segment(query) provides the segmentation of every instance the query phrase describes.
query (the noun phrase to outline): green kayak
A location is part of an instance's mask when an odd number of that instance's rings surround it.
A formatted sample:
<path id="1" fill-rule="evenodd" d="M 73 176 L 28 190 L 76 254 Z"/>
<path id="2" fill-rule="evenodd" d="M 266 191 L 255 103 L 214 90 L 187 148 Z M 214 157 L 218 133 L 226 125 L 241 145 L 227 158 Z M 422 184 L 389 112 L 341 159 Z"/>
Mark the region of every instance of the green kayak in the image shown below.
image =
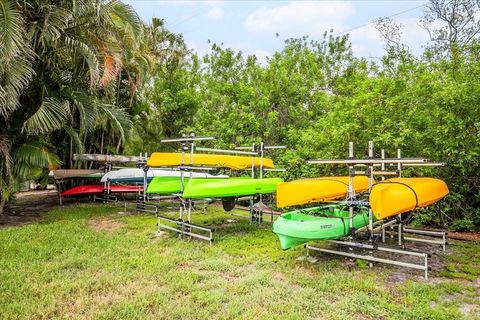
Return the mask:
<path id="1" fill-rule="evenodd" d="M 220 179 L 192 179 L 186 186 L 183 194 L 183 198 L 222 198 L 244 196 L 251 195 L 272 193 L 275 192 L 278 184 L 283 182 L 283 180 L 279 178 L 274 178 L 254 179 L 243 177 L 238 178 Z"/>
<path id="2" fill-rule="evenodd" d="M 318 240 L 339 239 L 349 234 L 349 209 L 341 205 L 329 205 L 327 206 L 316 207 L 289 212 L 281 215 L 273 224 L 273 232 L 277 234 L 279 238 L 281 247 L 284 250 L 300 245 L 312 240 Z M 355 208 L 353 223 L 354 228 L 358 229 L 368 224 L 368 209 L 364 207 L 359 208 Z"/>
<path id="3" fill-rule="evenodd" d="M 155 176 L 149 183 L 147 189 L 147 194 L 163 194 L 165 195 L 179 193 L 181 192 L 181 178 L 178 176 Z M 207 181 L 216 180 L 224 180 L 228 178 L 228 176 L 224 175 L 215 176 L 207 175 L 204 177 L 196 177 L 194 176 L 192 180 L 209 180 Z M 184 179 L 185 186 L 189 183 L 189 178 L 187 173 Z"/>
<path id="4" fill-rule="evenodd" d="M 180 177 L 154 177 L 148 185 L 147 190 L 147 194 L 168 194 L 179 193 L 181 190 L 181 181 Z M 187 180 L 185 178 L 185 183 Z"/>

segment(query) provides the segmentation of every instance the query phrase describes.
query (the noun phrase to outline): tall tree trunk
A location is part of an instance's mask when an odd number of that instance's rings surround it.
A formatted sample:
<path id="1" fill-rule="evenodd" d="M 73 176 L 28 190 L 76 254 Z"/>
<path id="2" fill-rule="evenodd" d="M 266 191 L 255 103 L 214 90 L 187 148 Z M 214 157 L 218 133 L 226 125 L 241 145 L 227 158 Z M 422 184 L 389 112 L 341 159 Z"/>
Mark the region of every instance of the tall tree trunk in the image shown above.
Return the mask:
<path id="1" fill-rule="evenodd" d="M 0 216 L 2 216 L 4 212 L 5 204 L 6 206 L 7 199 L 5 198 L 1 195 L 0 196 Z"/>

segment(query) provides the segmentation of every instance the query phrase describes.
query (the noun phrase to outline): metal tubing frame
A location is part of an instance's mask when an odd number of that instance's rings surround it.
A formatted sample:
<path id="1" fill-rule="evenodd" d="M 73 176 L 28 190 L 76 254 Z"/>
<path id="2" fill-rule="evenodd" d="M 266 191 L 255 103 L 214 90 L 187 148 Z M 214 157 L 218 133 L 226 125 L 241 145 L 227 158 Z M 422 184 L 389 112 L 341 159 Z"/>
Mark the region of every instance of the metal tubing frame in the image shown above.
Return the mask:
<path id="1" fill-rule="evenodd" d="M 334 159 L 330 160 L 326 159 L 311 160 L 307 160 L 307 163 L 312 164 L 347 164 L 358 165 L 365 164 L 363 165 L 388 163 L 395 164 L 407 164 L 405 163 L 413 164 L 417 164 L 419 165 L 424 163 L 428 163 L 428 159 L 422 158 L 404 158 L 400 159 L 396 158 L 386 158 L 384 159 L 375 158 L 371 159 Z"/>
<path id="2" fill-rule="evenodd" d="M 158 214 L 158 210 L 157 206 L 155 210 L 157 221 L 157 233 L 160 233 L 161 228 L 176 232 L 178 233 L 179 238 L 183 238 L 184 234 L 186 236 L 208 241 L 211 246 L 213 239 L 213 230 L 208 228 L 192 224 L 191 222 L 192 202 L 190 199 L 184 199 L 180 198 L 185 186 L 185 172 L 188 172 L 191 179 L 193 176 L 193 170 L 216 170 L 215 168 L 209 167 L 194 166 L 193 163 L 194 152 L 196 148 L 194 142 L 197 141 L 204 141 L 217 139 L 213 136 L 203 137 L 197 137 L 193 132 L 188 136 L 183 134 L 181 138 L 165 138 L 160 141 L 164 143 L 180 142 L 181 154 L 181 163 L 178 167 L 180 170 L 181 190 L 180 194 L 179 215 L 178 221 Z M 178 229 L 161 223 L 162 220 L 178 224 Z M 192 232 L 193 229 L 209 232 L 209 237 Z M 189 164 L 185 163 L 185 152 L 189 150 L 190 158 Z M 199 148 L 196 150 L 211 151 L 217 152 L 220 150 L 207 148 Z M 187 220 L 184 220 L 185 212 L 187 216 Z"/>
<path id="3" fill-rule="evenodd" d="M 258 156 L 258 153 L 255 152 L 245 151 L 230 150 L 222 149 L 209 148 L 197 147 L 196 150 L 199 151 L 211 152 L 229 154 L 234 154 L 247 155 Z"/>
<path id="4" fill-rule="evenodd" d="M 171 231 L 176 232 L 181 235 L 185 235 L 190 237 L 194 237 L 203 240 L 208 241 L 211 246 L 213 239 L 213 230 L 209 228 L 204 227 L 189 223 L 181 220 L 177 220 L 159 215 L 157 213 L 157 229 L 159 233 L 160 228 L 166 229 Z M 210 233 L 208 237 L 203 235 L 191 232 L 191 229 L 196 229 Z M 166 225 L 160 222 L 161 220 L 177 224 L 178 228 Z M 188 231 L 183 228 L 188 227 Z"/>
<path id="5" fill-rule="evenodd" d="M 93 200 L 94 201 L 101 201 L 105 203 L 108 202 L 116 202 L 118 201 L 118 197 L 114 195 L 108 194 L 101 194 L 101 196 L 95 195 L 94 193 Z"/>
<path id="6" fill-rule="evenodd" d="M 207 141 L 216 139 L 216 137 L 212 136 L 196 136 L 192 135 L 188 137 L 185 135 L 184 135 L 180 138 L 164 138 L 159 141 L 162 143 L 166 143 L 181 142 L 181 143 L 197 141 Z"/>
<path id="7" fill-rule="evenodd" d="M 413 237 L 407 237 L 403 236 L 403 240 L 407 241 L 427 243 L 441 245 L 444 252 L 445 250 L 446 252 L 446 245 L 448 244 L 447 237 L 447 232 L 433 231 L 422 230 L 407 228 L 403 228 L 403 234 L 417 234 L 422 235 L 427 237 L 431 237 L 442 238 L 441 240 L 435 240 Z M 394 234 L 396 232 L 394 231 L 386 231 L 386 233 Z"/>
<path id="8" fill-rule="evenodd" d="M 404 267 L 411 268 L 424 271 L 424 278 L 428 280 L 428 254 L 424 253 L 419 253 L 410 251 L 393 249 L 382 247 L 375 247 L 371 249 L 373 250 L 384 251 L 393 253 L 409 255 L 421 257 L 425 260 L 423 264 L 417 264 L 402 262 L 394 260 L 387 259 L 375 257 L 371 255 L 363 255 L 350 252 L 320 248 L 308 245 L 308 243 L 304 246 L 307 250 L 307 257 L 309 254 L 309 250 L 312 250 L 327 253 L 339 255 L 356 259 L 367 260 L 365 261 L 375 262 L 394 265 Z M 354 248 L 369 249 L 374 246 L 359 243 L 338 241 L 330 241 L 339 244 L 349 246 L 350 249 Z"/>

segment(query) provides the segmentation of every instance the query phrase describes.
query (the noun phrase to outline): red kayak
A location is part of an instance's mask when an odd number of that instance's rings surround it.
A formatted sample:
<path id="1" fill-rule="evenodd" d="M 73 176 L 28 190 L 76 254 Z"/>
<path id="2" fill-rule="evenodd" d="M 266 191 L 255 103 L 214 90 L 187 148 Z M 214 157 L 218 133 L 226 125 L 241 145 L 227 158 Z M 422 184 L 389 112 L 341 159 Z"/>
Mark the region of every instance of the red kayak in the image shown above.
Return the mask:
<path id="1" fill-rule="evenodd" d="M 61 196 L 81 195 L 84 194 L 96 194 L 103 193 L 104 185 L 87 185 L 77 186 L 65 191 L 61 193 Z M 115 185 L 111 185 L 109 189 L 111 193 L 135 193 L 143 188 L 140 186 L 131 186 Z"/>

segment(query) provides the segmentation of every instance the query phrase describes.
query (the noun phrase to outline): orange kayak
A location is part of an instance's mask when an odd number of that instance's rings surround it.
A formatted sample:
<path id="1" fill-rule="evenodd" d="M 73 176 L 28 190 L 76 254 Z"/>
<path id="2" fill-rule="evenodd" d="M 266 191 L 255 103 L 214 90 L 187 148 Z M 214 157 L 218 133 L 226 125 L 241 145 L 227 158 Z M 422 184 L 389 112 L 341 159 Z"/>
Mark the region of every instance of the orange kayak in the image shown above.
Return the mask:
<path id="1" fill-rule="evenodd" d="M 374 214 L 377 219 L 384 219 L 402 213 L 411 211 L 415 209 L 428 206 L 438 201 L 444 197 L 449 193 L 448 187 L 445 182 L 439 179 L 431 178 L 394 178 L 376 183 L 372 188 L 369 199 L 371 208 Z"/>
<path id="2" fill-rule="evenodd" d="M 277 191 L 276 195 L 277 203 L 277 207 L 280 208 L 318 202 L 333 200 L 346 197 L 348 189 L 349 176 L 333 177 L 324 177 L 309 179 L 303 179 L 286 182 L 277 185 Z M 366 176 L 355 176 L 353 179 L 353 186 L 356 193 L 360 193 L 368 190 L 369 186 L 369 178 Z"/>

